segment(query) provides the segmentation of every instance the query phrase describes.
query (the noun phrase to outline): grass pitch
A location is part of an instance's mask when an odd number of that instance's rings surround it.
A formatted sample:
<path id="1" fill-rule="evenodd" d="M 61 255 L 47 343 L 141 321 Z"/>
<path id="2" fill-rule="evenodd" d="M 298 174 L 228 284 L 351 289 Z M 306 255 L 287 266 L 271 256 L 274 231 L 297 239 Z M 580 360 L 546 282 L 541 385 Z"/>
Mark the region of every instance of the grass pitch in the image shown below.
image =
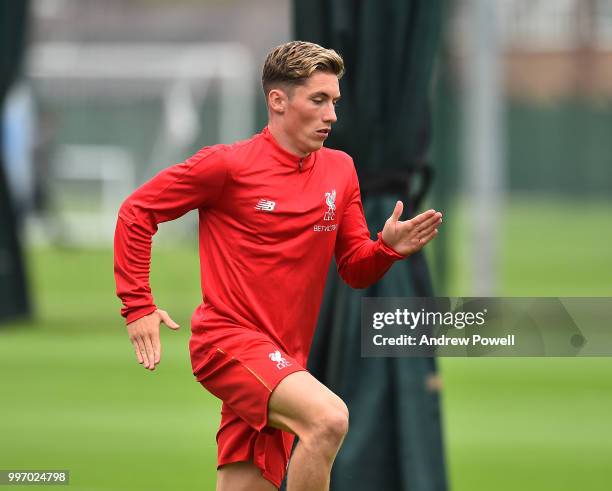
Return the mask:
<path id="1" fill-rule="evenodd" d="M 157 301 L 181 326 L 180 332 L 162 331 L 162 364 L 152 373 L 137 365 L 118 313 L 119 302 L 114 296 L 111 251 L 30 249 L 29 267 L 37 310 L 35 321 L 0 326 L 0 469 L 70 469 L 73 490 L 213 490 L 216 449 L 214 438 L 219 419 L 219 403 L 196 383 L 191 375 L 187 345 L 191 312 L 199 301 L 198 261 L 195 241 L 179 249 L 154 249 L 152 284 Z M 605 490 L 612 481 L 612 425 L 612 359 L 531 359 L 440 359 L 443 382 L 443 416 L 450 484 L 452 490 Z M 549 296 L 612 295 L 611 204 L 545 201 L 514 204 L 508 209 L 499 234 L 503 239 L 500 295 L 536 295 Z M 469 218 L 463 212 L 445 221 L 452 244 L 452 281 L 446 295 L 469 295 L 462 228 Z"/>

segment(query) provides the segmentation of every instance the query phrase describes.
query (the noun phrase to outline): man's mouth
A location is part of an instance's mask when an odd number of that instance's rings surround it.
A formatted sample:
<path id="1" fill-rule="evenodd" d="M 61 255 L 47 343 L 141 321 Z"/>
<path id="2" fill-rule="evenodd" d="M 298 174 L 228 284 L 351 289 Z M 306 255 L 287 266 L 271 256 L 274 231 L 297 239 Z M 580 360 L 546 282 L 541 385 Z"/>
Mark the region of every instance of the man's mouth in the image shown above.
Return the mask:
<path id="1" fill-rule="evenodd" d="M 324 136 L 328 136 L 331 131 L 331 128 L 323 128 L 316 131 L 317 133 Z"/>

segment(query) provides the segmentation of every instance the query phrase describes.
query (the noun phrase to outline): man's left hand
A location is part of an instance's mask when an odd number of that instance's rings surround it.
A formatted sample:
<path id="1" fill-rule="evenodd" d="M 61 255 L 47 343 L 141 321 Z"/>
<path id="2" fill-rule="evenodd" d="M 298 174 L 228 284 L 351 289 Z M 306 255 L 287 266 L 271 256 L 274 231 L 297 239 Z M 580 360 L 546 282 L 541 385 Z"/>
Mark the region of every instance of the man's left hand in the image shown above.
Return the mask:
<path id="1" fill-rule="evenodd" d="M 413 254 L 418 251 L 436 236 L 438 232 L 438 228 L 442 221 L 442 214 L 432 209 L 431 209 L 420 214 L 410 220 L 404 221 L 399 220 L 403 210 L 403 203 L 398 200 L 391 216 L 386 222 L 382 232 L 382 238 L 385 243 L 401 255 L 408 256 Z"/>

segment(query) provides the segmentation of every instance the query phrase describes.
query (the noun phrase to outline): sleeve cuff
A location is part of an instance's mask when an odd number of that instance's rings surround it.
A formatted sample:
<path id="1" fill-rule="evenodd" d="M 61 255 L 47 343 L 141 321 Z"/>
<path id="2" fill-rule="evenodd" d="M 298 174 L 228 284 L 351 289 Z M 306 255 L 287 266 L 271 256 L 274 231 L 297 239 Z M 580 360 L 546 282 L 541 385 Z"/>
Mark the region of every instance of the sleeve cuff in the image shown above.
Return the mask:
<path id="1" fill-rule="evenodd" d="M 377 237 L 378 237 L 379 249 L 383 254 L 391 259 L 395 260 L 399 260 L 403 259 L 407 257 L 397 252 L 391 247 L 387 244 L 386 244 L 382 238 L 382 232 L 378 232 Z"/>
<path id="2" fill-rule="evenodd" d="M 141 318 L 154 312 L 158 308 L 154 305 L 152 306 L 140 307 L 129 311 L 126 316 L 126 325 L 127 325 Z"/>

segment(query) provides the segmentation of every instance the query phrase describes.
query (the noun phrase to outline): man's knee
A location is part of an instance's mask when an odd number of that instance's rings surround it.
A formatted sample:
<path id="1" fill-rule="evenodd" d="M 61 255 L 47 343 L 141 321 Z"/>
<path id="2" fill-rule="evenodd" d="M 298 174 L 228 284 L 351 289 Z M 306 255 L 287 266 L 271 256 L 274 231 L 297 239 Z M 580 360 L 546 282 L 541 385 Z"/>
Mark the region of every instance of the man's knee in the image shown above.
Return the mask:
<path id="1" fill-rule="evenodd" d="M 321 408 L 319 412 L 314 416 L 305 429 L 304 434 L 300 436 L 300 440 L 307 446 L 312 446 L 318 448 L 326 447 L 335 450 L 339 448 L 348 431 L 349 425 L 349 412 L 345 403 L 339 398 Z"/>
<path id="2" fill-rule="evenodd" d="M 307 372 L 302 371 L 294 373 L 283 379 L 272 393 L 268 405 L 268 422 L 274 426 L 283 430 L 288 430 L 301 437 L 303 432 L 310 430 L 321 418 L 331 423 L 326 426 L 348 426 L 348 409 L 342 400 L 335 394 Z"/>
<path id="3" fill-rule="evenodd" d="M 348 430 L 349 413 L 346 404 L 335 394 L 306 372 L 297 372 L 290 375 L 282 381 L 272 394 L 269 404 L 268 422 L 273 426 L 296 434 L 305 445 L 315 448 L 338 448 L 342 442 Z"/>

